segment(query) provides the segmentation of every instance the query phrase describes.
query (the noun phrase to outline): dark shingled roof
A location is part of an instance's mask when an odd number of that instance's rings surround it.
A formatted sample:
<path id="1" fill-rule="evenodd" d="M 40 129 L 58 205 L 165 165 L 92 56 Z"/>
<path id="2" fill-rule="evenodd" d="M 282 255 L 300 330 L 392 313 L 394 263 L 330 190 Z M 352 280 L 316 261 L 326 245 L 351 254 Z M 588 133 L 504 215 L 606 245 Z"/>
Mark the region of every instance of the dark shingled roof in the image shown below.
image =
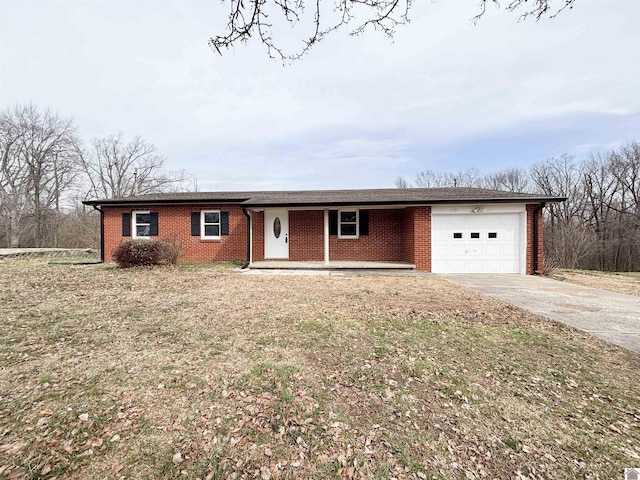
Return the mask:
<path id="1" fill-rule="evenodd" d="M 330 206 L 353 205 L 409 205 L 451 203 L 514 203 L 537 202 L 561 202 L 567 198 L 561 197 L 464 187 L 450 187 L 446 188 L 405 188 L 383 189 L 333 190 L 284 191 L 236 192 L 193 192 L 163 193 L 133 196 L 121 198 L 85 201 L 84 204 L 97 206 L 122 205 L 227 203 L 239 204 L 250 207 L 291 206 Z"/>

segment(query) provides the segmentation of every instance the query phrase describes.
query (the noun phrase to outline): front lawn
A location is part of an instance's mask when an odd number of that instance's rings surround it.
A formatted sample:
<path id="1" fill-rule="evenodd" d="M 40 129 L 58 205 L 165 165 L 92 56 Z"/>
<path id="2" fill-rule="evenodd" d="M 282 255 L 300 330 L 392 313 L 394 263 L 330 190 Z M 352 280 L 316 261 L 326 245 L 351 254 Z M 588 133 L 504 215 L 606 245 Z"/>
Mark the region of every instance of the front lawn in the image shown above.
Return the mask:
<path id="1" fill-rule="evenodd" d="M 589 287 L 603 289 L 626 294 L 640 296 L 640 272 L 609 272 L 590 270 L 578 270 L 562 269 L 556 271 L 553 276 L 558 279 Z"/>
<path id="2" fill-rule="evenodd" d="M 197 267 L 120 270 L 108 265 L 86 266 L 51 265 L 34 259 L 0 262 L 0 306 L 3 336 L 0 345 L 0 478 L 260 478 L 265 479 L 330 478 L 419 479 L 486 478 L 622 478 L 625 467 L 640 465 L 640 379 L 638 355 L 431 276 L 249 276 L 221 267 Z"/>

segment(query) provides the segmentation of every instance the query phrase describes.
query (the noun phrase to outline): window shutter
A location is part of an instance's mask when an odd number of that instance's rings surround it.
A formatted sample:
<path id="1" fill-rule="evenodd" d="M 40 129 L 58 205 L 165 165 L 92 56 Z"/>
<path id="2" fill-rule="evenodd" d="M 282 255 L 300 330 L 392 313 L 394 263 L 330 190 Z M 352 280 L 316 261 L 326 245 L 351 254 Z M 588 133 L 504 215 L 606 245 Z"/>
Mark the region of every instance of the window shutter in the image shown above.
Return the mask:
<path id="1" fill-rule="evenodd" d="M 151 212 L 150 215 L 150 236 L 158 236 L 158 212 Z"/>
<path id="2" fill-rule="evenodd" d="M 200 236 L 200 223 L 201 213 L 199 212 L 191 212 L 191 236 Z"/>
<path id="3" fill-rule="evenodd" d="M 369 210 L 360 210 L 359 213 L 359 234 L 365 236 L 369 234 Z"/>
<path id="4" fill-rule="evenodd" d="M 122 216 L 122 235 L 123 237 L 127 237 L 131 236 L 131 213 L 123 213 Z"/>
<path id="5" fill-rule="evenodd" d="M 336 210 L 330 210 L 329 213 L 329 235 L 337 235 L 338 233 L 338 211 Z"/>
<path id="6" fill-rule="evenodd" d="M 229 235 L 229 212 L 223 212 L 225 211 L 221 212 L 220 213 L 220 224 L 221 235 Z"/>

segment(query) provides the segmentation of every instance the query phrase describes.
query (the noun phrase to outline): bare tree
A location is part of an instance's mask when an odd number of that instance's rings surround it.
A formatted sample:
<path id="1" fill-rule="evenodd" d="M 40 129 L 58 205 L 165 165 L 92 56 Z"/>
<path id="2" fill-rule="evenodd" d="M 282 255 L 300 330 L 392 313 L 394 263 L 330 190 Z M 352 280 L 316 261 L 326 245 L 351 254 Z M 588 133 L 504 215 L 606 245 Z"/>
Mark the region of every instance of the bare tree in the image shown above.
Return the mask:
<path id="1" fill-rule="evenodd" d="M 401 176 L 398 176 L 394 182 L 394 185 L 398 188 L 410 188 L 411 184 Z"/>
<path id="2" fill-rule="evenodd" d="M 7 111 L 0 114 L 0 221 L 3 225 L 3 231 L 6 245 L 14 248 L 19 246 L 24 224 L 23 220 L 27 213 L 27 204 L 28 182 L 27 168 L 24 164 L 24 159 L 20 154 L 20 136 L 12 115 Z"/>
<path id="3" fill-rule="evenodd" d="M 571 222 L 557 224 L 554 228 L 548 230 L 545 234 L 545 255 L 554 260 L 560 265 L 565 268 L 574 269 L 583 266 L 582 261 L 586 258 L 594 253 L 598 243 L 597 236 L 594 231 L 585 224 L 574 218 Z"/>
<path id="4" fill-rule="evenodd" d="M 102 139 L 94 139 L 88 149 L 79 151 L 82 168 L 85 174 L 89 187 L 85 198 L 114 198 L 183 189 L 188 176 L 184 171 L 175 173 L 164 171 L 164 158 L 157 154 L 155 146 L 138 136 L 127 142 L 123 139 L 123 135 L 119 133 Z"/>
<path id="5" fill-rule="evenodd" d="M 169 172 L 163 169 L 164 159 L 157 154 L 153 145 L 138 137 L 126 143 L 121 134 L 93 141 L 89 149 L 83 149 L 72 120 L 63 118 L 49 110 L 42 111 L 31 104 L 14 106 L 0 113 L 0 246 L 18 247 L 65 246 L 79 246 L 96 243 L 95 228 L 97 220 L 96 214 L 79 205 L 79 199 L 71 196 L 81 190 L 83 198 L 108 198 L 190 188 L 186 180 L 191 180 L 185 172 Z"/>
<path id="6" fill-rule="evenodd" d="M 585 217 L 587 225 L 593 230 L 598 240 L 598 245 L 588 266 L 601 270 L 615 270 L 619 268 L 617 264 L 622 245 L 620 236 L 618 231 L 620 223 L 620 213 L 615 210 L 619 195 L 619 183 L 613 174 L 611 166 L 611 153 L 606 155 L 600 154 L 594 155 L 585 163 L 584 172 L 584 189 L 587 213 Z"/>
<path id="7" fill-rule="evenodd" d="M 55 243 L 56 223 L 61 206 L 61 199 L 74 180 L 77 167 L 77 158 L 75 146 L 77 142 L 75 127 L 72 120 L 62 118 L 50 110 L 40 111 L 32 104 L 16 106 L 2 114 L 1 126 L 2 170 L 0 184 L 8 243 L 12 245 L 20 244 L 25 234 L 31 234 L 31 245 L 40 246 Z M 31 222 L 24 222 L 28 216 Z"/>
<path id="8" fill-rule="evenodd" d="M 485 187 L 490 189 L 514 192 L 527 192 L 530 188 L 529 174 L 524 170 L 516 168 L 512 168 L 492 173 L 485 177 L 483 183 Z"/>
<path id="9" fill-rule="evenodd" d="M 285 61 L 292 61 L 300 58 L 329 34 L 342 28 L 349 28 L 352 35 L 358 35 L 369 29 L 381 32 L 388 37 L 393 37 L 398 26 L 409 23 L 409 12 L 413 4 L 413 0 L 338 0 L 332 2 L 318 0 L 312 1 L 296 0 L 224 0 L 228 2 L 229 11 L 225 33 L 210 38 L 209 43 L 212 48 L 219 53 L 240 43 L 245 43 L 255 36 L 266 48 L 269 56 L 279 58 Z M 539 19 L 545 16 L 553 17 L 562 11 L 573 6 L 576 0 L 510 0 L 506 6 L 506 11 L 518 13 L 521 18 L 531 18 Z M 300 48 L 289 54 L 280 43 L 274 39 L 273 27 L 298 27 L 306 30 Z M 489 4 L 499 7 L 499 0 L 480 0 L 480 9 L 472 20 L 475 24 L 485 13 Z"/>
<path id="10" fill-rule="evenodd" d="M 443 171 L 425 170 L 418 173 L 414 182 L 417 187 L 422 188 L 451 187 L 481 187 L 483 183 L 483 177 L 480 171 L 474 168 L 462 170 L 455 173 Z"/>
<path id="11" fill-rule="evenodd" d="M 574 158 L 568 155 L 563 155 L 556 158 L 551 158 L 535 163 L 531 169 L 531 179 L 537 191 L 550 196 L 566 196 L 568 201 L 549 205 L 549 219 L 552 227 L 557 223 L 569 224 L 572 218 L 583 218 L 585 207 L 584 185 L 582 181 L 583 175 L 583 165 L 576 162 Z"/>

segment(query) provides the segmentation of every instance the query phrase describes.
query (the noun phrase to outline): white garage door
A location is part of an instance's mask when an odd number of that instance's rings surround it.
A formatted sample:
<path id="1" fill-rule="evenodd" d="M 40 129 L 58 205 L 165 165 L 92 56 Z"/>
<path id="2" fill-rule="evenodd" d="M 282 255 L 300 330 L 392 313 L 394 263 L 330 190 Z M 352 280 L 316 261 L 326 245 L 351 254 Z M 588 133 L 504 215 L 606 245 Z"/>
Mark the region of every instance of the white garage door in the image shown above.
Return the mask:
<path id="1" fill-rule="evenodd" d="M 441 214 L 432 216 L 432 272 L 437 273 L 520 273 L 520 214 L 505 213 L 503 214 Z"/>

